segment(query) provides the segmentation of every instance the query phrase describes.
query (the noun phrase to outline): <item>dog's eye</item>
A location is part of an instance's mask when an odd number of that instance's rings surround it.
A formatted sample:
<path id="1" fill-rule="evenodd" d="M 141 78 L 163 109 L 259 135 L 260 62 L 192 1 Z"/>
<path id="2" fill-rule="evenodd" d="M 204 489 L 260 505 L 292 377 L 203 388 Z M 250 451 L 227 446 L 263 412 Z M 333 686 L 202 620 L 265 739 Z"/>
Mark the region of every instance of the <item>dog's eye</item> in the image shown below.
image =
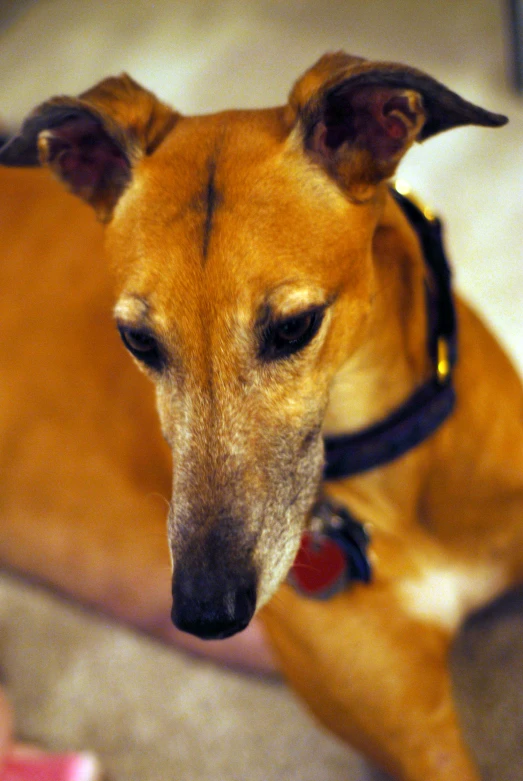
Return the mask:
<path id="1" fill-rule="evenodd" d="M 164 357 L 162 351 L 153 335 L 147 330 L 118 325 L 118 329 L 123 342 L 127 349 L 139 360 L 155 370 L 159 370 L 163 367 L 164 361 Z"/>
<path id="2" fill-rule="evenodd" d="M 272 323 L 264 329 L 260 353 L 260 357 L 266 360 L 273 360 L 290 356 L 305 347 L 313 338 L 318 331 L 323 318 L 323 308 L 317 308 L 301 314 Z"/>

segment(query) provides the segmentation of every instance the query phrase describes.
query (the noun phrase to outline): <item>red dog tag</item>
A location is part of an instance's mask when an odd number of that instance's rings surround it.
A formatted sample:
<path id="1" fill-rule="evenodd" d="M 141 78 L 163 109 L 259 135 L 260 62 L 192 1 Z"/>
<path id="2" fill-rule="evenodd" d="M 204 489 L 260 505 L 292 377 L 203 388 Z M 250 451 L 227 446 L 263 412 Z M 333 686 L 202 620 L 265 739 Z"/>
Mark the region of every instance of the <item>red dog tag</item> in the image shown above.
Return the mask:
<path id="1" fill-rule="evenodd" d="M 302 536 L 301 545 L 288 577 L 291 584 L 297 591 L 305 596 L 317 599 L 326 599 L 344 587 L 348 581 L 348 564 L 345 552 L 335 541 L 323 534 L 306 531 Z"/>

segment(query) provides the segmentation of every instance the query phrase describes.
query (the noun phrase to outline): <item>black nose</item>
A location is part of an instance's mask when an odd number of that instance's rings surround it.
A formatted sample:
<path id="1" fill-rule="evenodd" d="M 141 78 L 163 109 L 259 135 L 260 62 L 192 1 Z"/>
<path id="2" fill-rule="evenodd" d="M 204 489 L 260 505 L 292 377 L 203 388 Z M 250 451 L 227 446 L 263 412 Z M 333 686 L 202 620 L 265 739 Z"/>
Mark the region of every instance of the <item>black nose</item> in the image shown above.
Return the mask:
<path id="1" fill-rule="evenodd" d="M 171 615 L 174 625 L 179 629 L 204 639 L 224 639 L 246 628 L 254 614 L 256 606 L 256 578 L 254 574 L 243 575 L 232 581 L 232 572 L 221 575 L 215 572 L 194 574 L 181 567 L 176 573 L 173 583 L 173 606 Z"/>

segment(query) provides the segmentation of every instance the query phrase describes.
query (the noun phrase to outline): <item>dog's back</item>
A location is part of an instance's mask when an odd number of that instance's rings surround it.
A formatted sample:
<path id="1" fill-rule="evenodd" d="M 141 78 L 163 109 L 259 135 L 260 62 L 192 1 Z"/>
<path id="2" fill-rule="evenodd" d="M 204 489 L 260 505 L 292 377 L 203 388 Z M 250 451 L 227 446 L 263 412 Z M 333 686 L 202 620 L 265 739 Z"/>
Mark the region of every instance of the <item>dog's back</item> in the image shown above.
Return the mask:
<path id="1" fill-rule="evenodd" d="M 127 360 L 112 320 L 112 285 L 103 260 L 102 230 L 89 209 L 68 194 L 45 171 L 0 170 L 0 287 L 4 304 L 0 334 L 1 429 L 0 470 L 2 474 L 0 556 L 2 561 L 92 604 L 97 604 L 129 620 L 155 621 L 155 610 L 169 610 L 169 565 L 165 542 L 165 506 L 169 491 L 170 457 L 158 431 L 152 388 Z M 165 573 L 162 585 L 150 578 L 151 568 L 159 579 Z"/>

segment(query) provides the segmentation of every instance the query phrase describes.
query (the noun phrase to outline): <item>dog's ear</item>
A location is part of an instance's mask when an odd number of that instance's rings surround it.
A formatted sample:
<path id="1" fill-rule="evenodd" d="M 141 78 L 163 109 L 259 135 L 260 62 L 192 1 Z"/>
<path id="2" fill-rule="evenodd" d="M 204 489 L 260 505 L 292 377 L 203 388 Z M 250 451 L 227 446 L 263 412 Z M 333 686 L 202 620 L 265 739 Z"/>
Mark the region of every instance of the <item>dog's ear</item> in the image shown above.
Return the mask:
<path id="1" fill-rule="evenodd" d="M 131 180 L 133 166 L 144 156 L 152 153 L 174 126 L 179 115 L 162 103 L 153 95 L 125 75 L 106 79 L 77 98 L 56 97 L 36 108 L 25 121 L 19 134 L 11 139 L 0 151 L 0 163 L 7 166 L 28 166 L 47 165 L 69 189 L 92 205 L 101 220 L 108 221 L 117 201 Z"/>
<path id="2" fill-rule="evenodd" d="M 365 193 L 366 189 L 391 176 L 403 155 L 415 141 L 422 141 L 444 130 L 461 125 L 472 124 L 494 127 L 506 124 L 506 117 L 489 112 L 466 101 L 423 72 L 398 64 L 383 62 L 375 63 L 340 52 L 324 56 L 298 80 L 289 96 L 288 119 L 300 133 L 307 152 L 326 167 L 344 186 Z"/>

